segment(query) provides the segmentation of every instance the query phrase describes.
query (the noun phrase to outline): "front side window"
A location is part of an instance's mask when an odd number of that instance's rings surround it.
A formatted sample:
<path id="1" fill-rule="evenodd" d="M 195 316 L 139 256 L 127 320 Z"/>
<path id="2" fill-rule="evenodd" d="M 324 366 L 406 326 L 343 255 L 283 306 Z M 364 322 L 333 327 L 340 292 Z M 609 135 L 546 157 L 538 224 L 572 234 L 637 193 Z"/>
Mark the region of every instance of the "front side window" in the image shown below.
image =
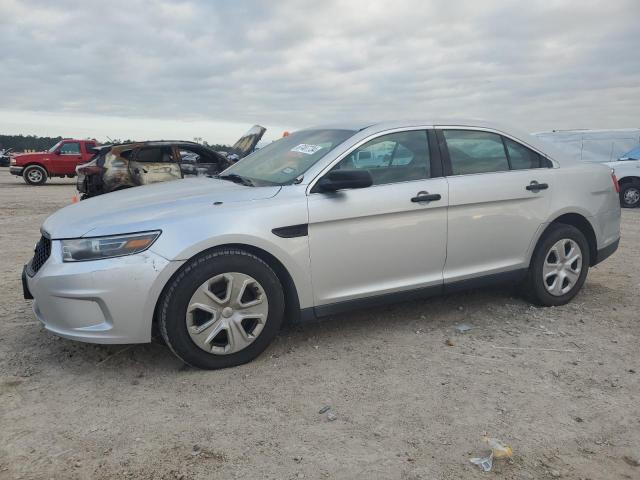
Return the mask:
<path id="1" fill-rule="evenodd" d="M 60 149 L 60 153 L 64 155 L 79 155 L 80 153 L 80 144 L 76 142 L 68 142 L 70 143 L 65 143 L 61 145 Z"/>
<path id="2" fill-rule="evenodd" d="M 510 169 L 504 146 L 500 135 L 488 132 L 468 130 L 444 130 L 443 133 L 449 154 L 453 175 L 460 175 L 506 171 Z"/>
<path id="3" fill-rule="evenodd" d="M 252 153 L 224 171 L 222 175 L 237 175 L 248 179 L 257 185 L 284 185 L 292 183 L 334 148 L 356 133 L 351 130 L 319 129 L 317 130 L 306 130 L 295 132 L 272 143 Z"/>
<path id="4" fill-rule="evenodd" d="M 505 137 L 503 137 L 504 141 L 509 157 L 510 166 L 512 170 L 527 169 L 539 168 L 546 165 L 546 163 L 540 155 L 532 150 L 520 144 Z"/>
<path id="5" fill-rule="evenodd" d="M 371 140 L 353 151 L 336 165 L 333 169 L 367 169 L 371 174 L 375 185 L 403 182 L 430 178 L 430 161 L 427 135 L 426 131 L 416 130 L 384 135 Z"/>

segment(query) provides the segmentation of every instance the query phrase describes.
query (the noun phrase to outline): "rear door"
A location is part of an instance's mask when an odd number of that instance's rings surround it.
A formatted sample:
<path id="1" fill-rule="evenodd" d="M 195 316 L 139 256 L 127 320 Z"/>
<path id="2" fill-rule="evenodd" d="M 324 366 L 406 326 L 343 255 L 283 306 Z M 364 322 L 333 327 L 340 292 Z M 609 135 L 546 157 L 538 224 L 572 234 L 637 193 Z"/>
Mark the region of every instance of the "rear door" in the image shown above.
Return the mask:
<path id="1" fill-rule="evenodd" d="M 446 219 L 448 198 L 447 181 L 441 176 L 440 159 L 430 153 L 427 133 L 424 128 L 379 135 L 355 148 L 337 163 L 334 169 L 368 169 L 375 181 L 372 187 L 327 193 L 310 191 L 308 198 L 310 255 L 315 304 L 321 306 L 385 294 L 433 287 L 440 288 L 446 253 Z"/>
<path id="2" fill-rule="evenodd" d="M 142 147 L 135 152 L 132 159 L 129 163 L 129 170 L 132 180 L 135 185 L 142 185 L 178 179 L 182 178 L 182 174 L 172 146 L 164 146 L 154 146 Z"/>
<path id="3" fill-rule="evenodd" d="M 550 161 L 528 147 L 495 131 L 455 127 L 441 127 L 437 131 L 449 185 L 449 198 L 447 256 L 444 272 L 444 284 L 475 277 L 528 267 L 528 254 L 532 241 L 548 219 L 553 191 L 553 173 Z"/>
<path id="4" fill-rule="evenodd" d="M 59 154 L 57 154 L 55 158 L 52 158 L 52 161 L 49 167 L 51 173 L 61 175 L 75 175 L 75 167 L 83 162 L 83 159 L 80 142 L 66 141 L 61 144 L 58 150 Z"/>

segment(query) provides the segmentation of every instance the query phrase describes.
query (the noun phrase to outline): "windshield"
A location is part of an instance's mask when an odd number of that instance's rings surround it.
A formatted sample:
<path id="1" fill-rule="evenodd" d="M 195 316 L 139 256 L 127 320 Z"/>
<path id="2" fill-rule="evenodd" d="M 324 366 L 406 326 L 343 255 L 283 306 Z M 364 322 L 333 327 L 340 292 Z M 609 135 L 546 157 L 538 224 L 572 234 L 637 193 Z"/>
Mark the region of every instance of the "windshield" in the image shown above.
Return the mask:
<path id="1" fill-rule="evenodd" d="M 619 159 L 622 160 L 640 160 L 640 145 L 638 145 L 638 146 L 626 153 L 622 155 Z"/>
<path id="2" fill-rule="evenodd" d="M 57 143 L 48 150 L 49 153 L 51 153 L 55 152 L 62 143 L 62 141 L 60 141 Z"/>
<path id="3" fill-rule="evenodd" d="M 280 185 L 290 184 L 330 151 L 355 133 L 355 131 L 347 130 L 324 130 L 307 130 L 295 132 L 272 143 L 249 155 L 223 172 L 221 176 L 234 175 L 248 179 L 255 184 Z"/>

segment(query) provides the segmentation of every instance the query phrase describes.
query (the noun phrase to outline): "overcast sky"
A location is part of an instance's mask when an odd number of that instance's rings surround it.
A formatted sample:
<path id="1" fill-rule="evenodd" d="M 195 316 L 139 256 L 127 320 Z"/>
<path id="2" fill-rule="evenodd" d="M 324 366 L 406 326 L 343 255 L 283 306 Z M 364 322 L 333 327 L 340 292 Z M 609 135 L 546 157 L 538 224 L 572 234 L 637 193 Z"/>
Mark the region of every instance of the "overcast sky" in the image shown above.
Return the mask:
<path id="1" fill-rule="evenodd" d="M 464 116 L 511 122 L 529 131 L 563 128 L 615 128 L 640 126 L 640 0 L 508 1 L 491 0 L 341 1 L 192 1 L 56 1 L 0 0 L 0 132 L 106 138 L 203 138 L 211 142 L 232 142 L 255 122 L 268 127 L 266 138 L 279 137 L 283 130 L 337 121 Z"/>

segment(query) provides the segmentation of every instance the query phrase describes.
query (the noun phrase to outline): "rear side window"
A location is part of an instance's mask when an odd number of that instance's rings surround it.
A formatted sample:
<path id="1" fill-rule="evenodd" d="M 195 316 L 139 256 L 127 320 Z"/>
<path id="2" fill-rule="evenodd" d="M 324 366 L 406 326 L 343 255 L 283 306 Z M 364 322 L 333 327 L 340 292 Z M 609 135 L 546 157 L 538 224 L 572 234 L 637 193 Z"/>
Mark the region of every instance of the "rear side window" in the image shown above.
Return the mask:
<path id="1" fill-rule="evenodd" d="M 138 151 L 136 157 L 136 161 L 146 163 L 169 163 L 174 162 L 172 150 L 171 148 L 161 147 L 150 147 L 148 148 L 143 148 Z"/>
<path id="2" fill-rule="evenodd" d="M 76 142 L 70 142 L 68 143 L 64 143 L 60 148 L 60 153 L 63 154 L 69 154 L 71 155 L 76 154 L 80 155 L 80 144 Z"/>
<path id="3" fill-rule="evenodd" d="M 508 171 L 509 164 L 501 136 L 490 132 L 467 130 L 444 130 L 443 132 L 450 158 L 453 175 L 459 175 Z"/>
<path id="4" fill-rule="evenodd" d="M 503 136 L 504 141 L 509 157 L 510 165 L 512 170 L 540 168 L 547 166 L 546 161 L 542 156 L 530 149 Z"/>

